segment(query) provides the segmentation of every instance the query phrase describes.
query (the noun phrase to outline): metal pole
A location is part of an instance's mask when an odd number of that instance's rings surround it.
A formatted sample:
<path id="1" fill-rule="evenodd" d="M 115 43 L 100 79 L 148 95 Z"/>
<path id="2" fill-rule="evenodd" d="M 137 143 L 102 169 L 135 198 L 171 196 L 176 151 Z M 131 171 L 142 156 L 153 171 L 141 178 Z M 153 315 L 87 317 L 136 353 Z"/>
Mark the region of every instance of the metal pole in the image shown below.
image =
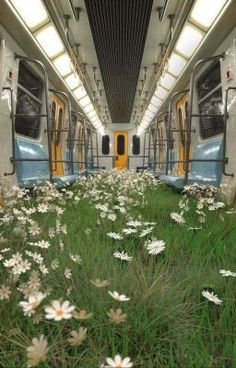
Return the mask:
<path id="1" fill-rule="evenodd" d="M 14 175 L 16 171 L 15 156 L 15 123 L 14 108 L 13 91 L 10 87 L 4 87 L 3 90 L 7 90 L 10 91 L 11 107 L 11 112 L 10 116 L 12 124 L 12 156 L 11 160 L 12 164 L 12 172 L 9 173 L 5 172 L 4 171 L 4 176 L 9 176 Z"/>

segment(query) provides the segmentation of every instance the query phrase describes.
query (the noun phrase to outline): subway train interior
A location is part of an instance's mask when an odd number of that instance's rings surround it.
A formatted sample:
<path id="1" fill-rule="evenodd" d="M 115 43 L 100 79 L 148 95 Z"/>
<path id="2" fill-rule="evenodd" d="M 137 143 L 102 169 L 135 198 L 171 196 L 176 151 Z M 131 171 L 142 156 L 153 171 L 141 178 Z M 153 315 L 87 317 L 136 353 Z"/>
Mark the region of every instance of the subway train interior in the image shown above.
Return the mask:
<path id="1" fill-rule="evenodd" d="M 236 260 L 236 26 L 236 0 L 0 0 L 0 280 L 0 306 L 2 321 L 0 331 L 0 368 L 22 367 L 89 368 L 101 367 L 174 368 L 236 368 L 236 298 L 235 294 Z"/>

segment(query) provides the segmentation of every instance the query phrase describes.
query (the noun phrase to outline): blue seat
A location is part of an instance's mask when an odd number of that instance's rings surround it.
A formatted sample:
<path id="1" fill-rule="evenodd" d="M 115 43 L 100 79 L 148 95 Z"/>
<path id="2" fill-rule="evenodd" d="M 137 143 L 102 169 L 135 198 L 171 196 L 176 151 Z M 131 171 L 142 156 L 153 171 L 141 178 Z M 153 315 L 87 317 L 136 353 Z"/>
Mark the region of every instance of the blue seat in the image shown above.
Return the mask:
<path id="1" fill-rule="evenodd" d="M 191 185 L 195 183 L 202 184 L 208 184 L 213 186 L 218 187 L 220 183 L 222 171 L 222 162 L 191 162 L 190 172 L 188 178 L 188 185 Z M 223 159 L 223 142 L 221 137 L 216 139 L 212 139 L 208 141 L 203 142 L 199 144 L 194 148 L 192 156 L 193 159 L 207 159 L 216 160 Z M 170 175 L 160 175 L 160 179 L 164 181 L 169 185 L 173 186 L 181 190 L 185 185 L 184 180 L 184 176 Z"/>

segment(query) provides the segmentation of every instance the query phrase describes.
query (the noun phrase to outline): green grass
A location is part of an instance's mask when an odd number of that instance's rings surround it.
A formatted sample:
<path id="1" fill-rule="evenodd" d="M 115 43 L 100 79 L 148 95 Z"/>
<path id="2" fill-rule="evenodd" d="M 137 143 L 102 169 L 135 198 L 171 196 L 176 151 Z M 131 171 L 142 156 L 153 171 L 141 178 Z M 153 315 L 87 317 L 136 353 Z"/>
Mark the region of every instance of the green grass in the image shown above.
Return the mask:
<path id="1" fill-rule="evenodd" d="M 45 255 L 45 263 L 48 267 L 52 260 L 58 258 L 60 267 L 42 278 L 42 291 L 49 287 L 52 289 L 51 293 L 38 309 L 37 315 L 42 315 L 39 324 L 33 323 L 33 318 L 25 317 L 17 303 L 24 298 L 16 289 L 19 285 L 19 281 L 11 282 L 12 294 L 9 301 L 0 301 L 1 326 L 0 331 L 0 366 L 5 368 L 26 367 L 27 363 L 25 346 L 29 346 L 32 338 L 43 333 L 47 338 L 50 348 L 48 359 L 38 367 L 73 368 L 94 368 L 105 362 L 105 358 L 119 353 L 123 356 L 130 356 L 136 368 L 236 368 L 236 278 L 223 278 L 219 273 L 220 268 L 236 271 L 236 240 L 235 215 L 225 213 L 224 208 L 213 212 L 207 211 L 207 220 L 201 231 L 189 231 L 187 226 L 198 226 L 193 200 L 191 200 L 190 211 L 186 214 L 187 224 L 182 226 L 175 223 L 169 216 L 172 211 L 178 212 L 178 203 L 181 195 L 160 184 L 156 187 L 150 186 L 145 190 L 144 205 L 131 208 L 128 213 L 136 219 L 141 215 L 143 221 L 156 222 L 152 235 L 166 242 L 166 250 L 158 256 L 149 256 L 143 245 L 144 241 L 137 236 L 130 236 L 120 241 L 110 239 L 106 234 L 110 231 L 116 232 L 125 227 L 126 219 L 120 214 L 115 222 L 104 220 L 98 225 L 99 213 L 87 197 L 76 203 L 73 199 L 59 200 L 65 211 L 61 217 L 61 222 L 67 224 L 67 235 L 59 234 L 51 241 L 52 246 L 41 253 Z M 43 307 L 51 301 L 59 298 L 67 299 L 79 309 L 85 309 L 93 314 L 93 318 L 86 321 L 79 321 L 73 318 L 67 321 L 55 322 L 45 320 Z M 11 233 L 16 221 L 9 225 L 2 225 L 2 232 L 8 242 L 0 247 L 10 246 L 15 251 L 22 251 L 26 246 L 26 240 Z M 81 326 L 88 327 L 87 338 L 78 348 L 68 346 L 67 339 L 70 331 Z M 43 233 L 38 238 L 48 239 L 48 228 L 55 225 L 56 213 L 31 215 L 41 224 Z M 111 324 L 106 314 L 110 308 L 120 308 L 128 315 L 127 322 L 117 325 Z M 218 306 L 203 299 L 200 292 L 204 289 L 213 290 L 223 301 L 222 305 Z M 125 263 L 111 256 L 115 250 L 124 250 L 134 257 L 132 263 Z M 108 290 L 116 290 L 129 296 L 131 301 L 123 303 L 115 302 L 108 294 Z M 89 281 L 96 278 L 111 280 L 111 285 L 107 288 L 98 289 Z M 114 190 L 110 203 L 116 202 L 116 194 L 123 191 L 122 180 Z M 82 264 L 73 263 L 68 257 L 69 253 L 81 255 Z M 72 279 L 65 279 L 63 272 L 67 266 L 72 270 Z M 4 268 L 0 276 L 2 283 L 6 283 L 6 271 Z M 83 193 L 81 184 L 72 191 Z M 60 249 L 59 240 L 64 241 L 64 250 Z M 107 186 L 107 192 L 111 193 L 111 187 Z M 67 288 L 72 289 L 67 297 Z M 84 231 L 91 228 L 89 235 Z M 26 282 L 28 276 L 22 275 Z M 135 192 L 133 198 L 138 198 Z M 101 189 L 105 188 L 102 182 Z"/>

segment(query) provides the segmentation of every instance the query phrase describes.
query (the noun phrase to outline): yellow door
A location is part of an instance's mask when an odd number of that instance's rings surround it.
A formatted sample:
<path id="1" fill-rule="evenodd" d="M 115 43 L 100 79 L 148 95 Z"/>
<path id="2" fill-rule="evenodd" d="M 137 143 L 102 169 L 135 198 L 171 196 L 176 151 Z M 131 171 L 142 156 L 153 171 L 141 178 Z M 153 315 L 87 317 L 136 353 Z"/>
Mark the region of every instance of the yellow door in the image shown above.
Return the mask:
<path id="1" fill-rule="evenodd" d="M 62 148 L 62 140 L 63 134 L 62 130 L 64 126 L 64 120 L 65 106 L 63 101 L 56 96 L 54 95 L 52 99 L 51 109 L 52 123 L 52 132 L 51 137 L 52 141 L 51 144 L 52 156 L 52 160 L 55 161 L 52 166 L 53 170 L 53 176 L 63 176 L 64 174 L 64 170 L 63 163 L 59 161 L 63 161 Z"/>
<path id="2" fill-rule="evenodd" d="M 114 167 L 120 169 L 127 168 L 128 166 L 128 133 L 125 131 L 119 131 L 114 133 L 114 154 L 115 158 L 114 163 Z"/>
<path id="3" fill-rule="evenodd" d="M 177 118 L 179 133 L 179 161 L 182 161 L 178 163 L 178 175 L 183 175 L 185 170 L 185 162 L 181 162 L 186 160 L 187 139 L 187 121 L 188 101 L 188 95 L 184 95 L 178 102 L 176 106 L 177 108 Z M 190 151 L 191 153 L 191 148 Z"/>

